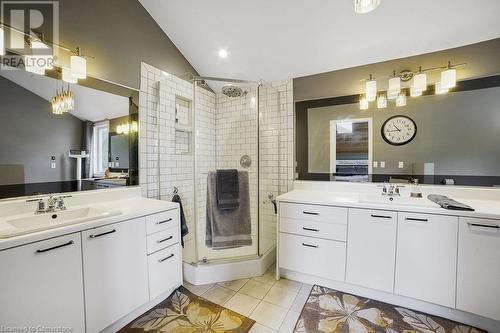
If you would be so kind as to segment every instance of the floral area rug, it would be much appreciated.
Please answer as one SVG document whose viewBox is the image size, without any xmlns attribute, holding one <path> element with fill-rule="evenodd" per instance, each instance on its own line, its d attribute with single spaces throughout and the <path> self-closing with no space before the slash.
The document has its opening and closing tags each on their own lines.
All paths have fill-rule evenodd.
<svg viewBox="0 0 500 333">
<path fill-rule="evenodd" d="M 255 321 L 195 295 L 181 286 L 166 299 L 153 308 L 134 320 L 119 331 L 119 333 L 131 333 L 146 332 L 157 333 L 161 332 L 184 333 L 247 333 L 255 322 Z"/>
<path fill-rule="evenodd" d="M 420 332 L 427 333 L 481 333 L 485 331 L 439 317 L 434 316 L 389 304 L 345 293 L 319 286 L 314 286 L 304 307 L 295 328 L 294 333 L 330 332 L 341 333 L 412 333 Z"/>
</svg>

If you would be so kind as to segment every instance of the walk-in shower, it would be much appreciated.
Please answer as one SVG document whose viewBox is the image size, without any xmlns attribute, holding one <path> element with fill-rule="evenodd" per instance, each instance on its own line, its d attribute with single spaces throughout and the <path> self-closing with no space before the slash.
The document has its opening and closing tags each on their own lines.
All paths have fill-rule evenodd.
<svg viewBox="0 0 500 333">
<path fill-rule="evenodd" d="M 249 266 L 252 261 L 257 269 L 273 262 L 276 243 L 277 217 L 273 203 L 273 198 L 287 190 L 287 183 L 283 173 L 286 168 L 286 159 L 282 158 L 280 141 L 283 137 L 282 104 L 284 100 L 282 93 L 270 85 L 262 82 L 208 77 L 195 77 L 193 81 L 194 87 L 194 164 L 193 172 L 194 184 L 194 212 L 195 220 L 194 241 L 187 243 L 184 253 L 186 278 L 196 283 L 210 282 L 209 276 L 211 266 L 221 272 L 220 268 L 234 265 L 230 271 L 239 265 Z M 252 245 L 216 250 L 206 245 L 207 215 L 207 179 L 208 173 L 219 169 L 235 169 L 248 172 L 249 182 L 251 233 Z M 196 276 L 196 268 L 204 270 L 205 276 Z M 235 269 L 243 274 L 251 274 L 251 270 L 239 269 Z M 227 278 L 236 278 L 233 271 Z M 214 279 L 226 279 L 220 276 Z"/>
</svg>

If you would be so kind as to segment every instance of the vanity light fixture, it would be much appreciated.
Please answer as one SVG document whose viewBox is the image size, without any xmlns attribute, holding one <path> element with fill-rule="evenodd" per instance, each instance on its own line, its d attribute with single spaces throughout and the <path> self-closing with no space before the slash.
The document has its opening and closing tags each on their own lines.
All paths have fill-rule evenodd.
<svg viewBox="0 0 500 333">
<path fill-rule="evenodd" d="M 68 83 L 72 83 L 75 84 L 79 81 L 78 80 L 72 73 L 70 69 L 66 68 L 62 68 L 62 80 Z"/>
<path fill-rule="evenodd" d="M 359 102 L 359 106 L 360 110 L 367 110 L 369 106 L 369 103 L 365 95 L 361 95 L 360 98 Z"/>
<path fill-rule="evenodd" d="M 397 95 L 396 100 L 396 106 L 399 107 L 406 106 L 407 99 L 406 96 L 406 92 L 403 90 Z"/>
<path fill-rule="evenodd" d="M 380 4 L 381 0 L 354 0 L 354 8 L 356 13 L 359 14 L 364 14 L 372 11 L 377 8 Z"/>
<path fill-rule="evenodd" d="M 393 99 L 397 98 L 397 97 L 401 91 L 401 79 L 400 77 L 396 75 L 396 71 L 393 72 L 393 77 L 389 79 L 389 87 L 387 93 L 388 100 L 389 99 Z"/>
<path fill-rule="evenodd" d="M 441 86 L 448 89 L 452 88 L 456 86 L 456 69 L 451 67 L 451 63 L 449 60 L 447 68 L 445 71 L 441 72 Z"/>
<path fill-rule="evenodd" d="M 74 77 L 78 79 L 86 79 L 87 75 L 87 66 L 85 57 L 81 54 L 81 51 L 79 47 L 77 47 L 75 52 L 74 53 L 70 58 L 70 60 L 71 72 Z"/>
<path fill-rule="evenodd" d="M 436 95 L 440 95 L 448 93 L 448 88 L 444 87 L 441 83 L 442 82 L 437 82 L 435 85 L 435 93 Z"/>
<path fill-rule="evenodd" d="M 377 82 L 373 78 L 371 73 L 368 81 L 366 81 L 365 88 L 365 94 L 368 101 L 369 102 L 375 101 L 375 100 L 377 96 Z"/>
<path fill-rule="evenodd" d="M 377 108 L 381 109 L 382 108 L 386 108 L 387 106 L 387 97 L 385 93 L 380 93 L 377 98 Z"/>
</svg>

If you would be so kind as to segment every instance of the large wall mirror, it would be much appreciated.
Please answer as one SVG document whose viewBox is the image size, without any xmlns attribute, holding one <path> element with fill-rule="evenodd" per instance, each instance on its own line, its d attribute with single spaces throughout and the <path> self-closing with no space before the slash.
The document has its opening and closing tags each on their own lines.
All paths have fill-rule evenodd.
<svg viewBox="0 0 500 333">
<path fill-rule="evenodd" d="M 500 185 L 500 75 L 483 78 L 460 81 L 454 89 L 443 95 L 437 95 L 430 89 L 424 96 L 408 99 L 407 106 L 399 107 L 390 102 L 386 108 L 371 107 L 367 110 L 360 110 L 359 95 L 296 102 L 296 154 L 298 179 L 316 180 L 372 181 L 379 182 L 418 179 L 421 183 L 490 186 Z"/>
<path fill-rule="evenodd" d="M 90 77 L 78 84 L 69 84 L 60 80 L 60 73 L 54 71 L 45 75 L 40 75 L 22 70 L 2 67 L 0 71 L 0 98 L 1 102 L 0 141 L 0 198 L 5 198 L 134 185 L 138 185 L 138 92 Z M 73 94 L 74 102 L 72 109 L 61 114 L 54 113 L 52 99 L 56 95 L 68 90 Z"/>
</svg>

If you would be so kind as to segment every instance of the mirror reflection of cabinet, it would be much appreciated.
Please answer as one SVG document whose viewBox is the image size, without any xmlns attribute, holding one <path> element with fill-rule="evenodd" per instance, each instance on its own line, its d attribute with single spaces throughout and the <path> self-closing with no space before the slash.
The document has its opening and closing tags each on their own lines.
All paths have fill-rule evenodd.
<svg viewBox="0 0 500 333">
<path fill-rule="evenodd" d="M 111 134 L 110 137 L 109 154 L 110 158 L 109 162 L 111 168 L 116 169 L 124 170 L 128 170 L 129 166 L 129 134 Z"/>
</svg>

